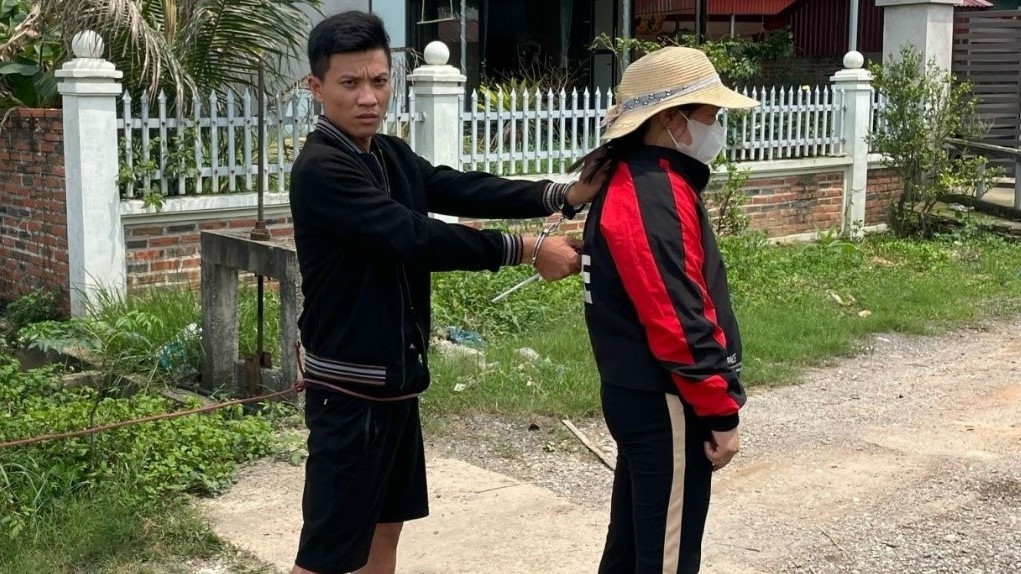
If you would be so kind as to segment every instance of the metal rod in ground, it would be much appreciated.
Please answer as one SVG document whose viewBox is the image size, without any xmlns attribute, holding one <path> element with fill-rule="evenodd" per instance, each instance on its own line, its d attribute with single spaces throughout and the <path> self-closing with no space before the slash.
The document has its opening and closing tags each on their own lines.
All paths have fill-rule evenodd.
<svg viewBox="0 0 1021 574">
<path fill-rule="evenodd" d="M 591 451 L 613 472 L 615 469 L 615 462 L 611 460 L 605 453 L 591 442 L 588 438 L 567 419 L 563 419 L 562 423 Z"/>
<path fill-rule="evenodd" d="M 258 241 L 269 241 L 271 236 L 265 226 L 264 217 L 264 195 L 266 191 L 266 135 L 265 74 L 265 60 L 260 56 L 258 68 L 258 91 L 257 95 L 258 115 L 258 128 L 257 215 L 255 225 L 250 234 L 250 239 Z M 248 363 L 248 391 L 253 394 L 262 388 L 262 367 L 268 367 L 268 358 L 264 351 L 264 278 L 261 274 L 257 276 L 256 354 Z"/>
<path fill-rule="evenodd" d="M 537 273 L 536 273 L 531 276 L 523 280 L 517 284 L 511 287 L 491 300 L 492 304 L 498 302 L 504 299 L 514 292 L 532 282 L 536 280 L 541 276 Z"/>
<path fill-rule="evenodd" d="M 269 241 L 271 236 L 265 226 L 264 215 L 264 195 L 266 191 L 266 183 L 265 164 L 267 160 L 266 139 L 265 70 L 265 60 L 260 56 L 258 68 L 257 105 L 258 109 L 257 136 L 258 153 L 257 172 L 257 213 L 255 225 L 250 234 L 250 239 L 258 241 Z"/>
</svg>

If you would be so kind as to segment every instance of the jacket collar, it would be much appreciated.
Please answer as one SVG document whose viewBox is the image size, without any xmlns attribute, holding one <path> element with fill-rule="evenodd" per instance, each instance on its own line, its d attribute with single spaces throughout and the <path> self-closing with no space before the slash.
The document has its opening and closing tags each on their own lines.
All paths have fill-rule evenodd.
<svg viewBox="0 0 1021 574">
<path fill-rule="evenodd" d="M 389 192 L 387 180 L 383 149 L 379 144 L 379 138 L 373 137 L 370 144 L 371 151 L 367 152 L 362 148 L 349 136 L 330 122 L 325 116 L 320 115 L 317 122 L 316 129 L 324 138 L 344 152 L 350 153 L 359 160 L 370 180 Z"/>
<path fill-rule="evenodd" d="M 319 115 L 316 126 L 316 130 L 344 150 L 357 155 L 364 155 L 368 153 L 362 148 L 349 136 L 329 121 L 325 115 Z M 375 146 L 375 139 L 374 137 L 370 146 Z"/>
<path fill-rule="evenodd" d="M 657 164 L 664 160 L 668 162 L 671 169 L 682 176 L 694 189 L 697 193 L 701 193 L 708 184 L 711 174 L 710 168 L 704 164 L 684 154 L 677 150 L 665 147 L 652 145 L 643 145 L 636 149 L 632 157 L 652 162 Z"/>
</svg>

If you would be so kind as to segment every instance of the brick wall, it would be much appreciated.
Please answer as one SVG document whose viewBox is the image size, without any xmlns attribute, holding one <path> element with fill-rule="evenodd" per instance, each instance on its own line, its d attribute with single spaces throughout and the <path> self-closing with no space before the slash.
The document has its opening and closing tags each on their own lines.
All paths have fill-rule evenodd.
<svg viewBox="0 0 1021 574">
<path fill-rule="evenodd" d="M 755 178 L 746 182 L 745 191 L 749 197 L 743 208 L 750 217 L 750 229 L 763 231 L 771 237 L 808 233 L 840 227 L 843 190 L 843 171 L 829 171 L 811 174 Z M 145 217 L 135 217 L 125 228 L 128 289 L 173 284 L 198 284 L 200 277 L 199 237 L 202 230 L 233 228 L 250 229 L 256 221 L 250 216 L 225 217 L 195 221 L 147 222 Z M 887 170 L 870 170 L 866 226 L 870 226 L 885 222 L 890 197 L 899 187 L 899 181 Z M 266 223 L 274 237 L 283 238 L 292 236 L 291 219 L 284 208 L 267 216 Z M 582 216 L 561 226 L 561 232 L 580 232 L 585 222 Z M 483 227 L 484 221 L 461 221 L 474 227 Z M 529 221 L 529 229 L 534 231 L 536 226 L 534 221 Z"/>
<path fill-rule="evenodd" d="M 833 172 L 790 176 L 757 178 L 748 180 L 744 189 L 748 198 L 742 210 L 750 216 L 749 229 L 765 231 L 768 236 L 775 237 L 811 232 L 834 227 L 839 227 L 843 192 L 843 172 Z M 584 224 L 584 216 L 562 224 L 560 231 L 572 232 L 581 230 Z M 485 222 L 477 220 L 461 221 L 476 228 L 485 226 Z"/>
<path fill-rule="evenodd" d="M 843 194 L 843 172 L 822 173 L 751 179 L 744 185 L 748 199 L 742 209 L 750 217 L 749 229 L 765 231 L 770 237 L 779 237 L 840 227 L 841 218 L 841 206 Z"/>
<path fill-rule="evenodd" d="M 869 171 L 866 205 L 865 227 L 877 225 L 883 223 L 888 223 L 889 210 L 891 203 L 901 192 L 903 187 L 899 178 L 889 169 L 881 169 L 877 168 Z"/>
<path fill-rule="evenodd" d="M 126 249 L 127 285 L 129 290 L 162 285 L 185 284 L 198 285 L 200 281 L 200 234 L 202 230 L 233 229 L 251 229 L 256 223 L 255 217 L 239 217 L 203 220 L 188 222 L 146 223 L 128 224 L 124 225 Z M 275 238 L 291 237 L 292 233 L 290 217 L 266 217 L 265 224 Z"/>
<path fill-rule="evenodd" d="M 49 109 L 20 109 L 11 113 L 0 131 L 0 259 L 3 263 L 3 271 L 0 275 L 0 301 L 9 302 L 37 288 L 42 288 L 59 292 L 62 310 L 66 313 L 69 308 L 68 255 L 63 146 L 62 111 Z"/>
</svg>

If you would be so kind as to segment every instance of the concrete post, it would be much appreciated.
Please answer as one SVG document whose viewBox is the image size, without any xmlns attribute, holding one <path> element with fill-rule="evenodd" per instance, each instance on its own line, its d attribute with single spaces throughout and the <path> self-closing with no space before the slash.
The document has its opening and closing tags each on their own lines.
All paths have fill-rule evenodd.
<svg viewBox="0 0 1021 574">
<path fill-rule="evenodd" d="M 462 138 L 461 103 L 466 79 L 457 68 L 449 65 L 449 50 L 443 42 L 433 41 L 425 48 L 424 58 L 427 64 L 414 70 L 408 77 L 416 104 L 416 109 L 424 119 L 415 132 L 415 148 L 418 153 L 435 165 L 445 165 L 459 169 L 463 142 Z"/>
<path fill-rule="evenodd" d="M 237 309 L 238 287 L 238 270 L 205 255 L 211 251 L 209 233 L 203 233 L 202 238 L 203 256 L 201 264 L 201 291 L 203 366 L 202 386 L 208 390 L 218 390 L 226 388 L 236 390 L 237 382 L 234 374 L 239 357 L 238 340 L 238 313 Z"/>
<path fill-rule="evenodd" d="M 864 232 L 866 200 L 866 189 L 868 177 L 868 154 L 869 148 L 867 137 L 869 133 L 873 95 L 872 78 L 871 73 L 863 69 L 864 57 L 857 50 L 846 53 L 843 62 L 845 68 L 831 77 L 841 105 L 843 116 L 840 123 L 844 152 L 853 162 L 846 170 L 844 179 L 843 232 L 848 232 L 855 236 L 861 236 Z"/>
<path fill-rule="evenodd" d="M 118 154 L 116 102 L 122 90 L 119 80 L 123 75 L 111 63 L 101 58 L 105 44 L 99 35 L 90 30 L 75 34 L 72 43 L 73 58 L 55 73 L 60 80 L 58 89 L 63 98 L 63 111 L 70 302 L 71 314 L 78 317 L 86 312 L 88 300 L 96 291 L 107 290 L 117 294 L 124 294 L 126 281 L 125 245 L 120 217 L 120 204 L 117 190 Z"/>
<path fill-rule="evenodd" d="M 949 71 L 951 67 L 953 34 L 954 7 L 960 0 L 876 0 L 876 6 L 884 8 L 883 61 L 900 58 L 902 46 L 913 45 L 923 57 L 923 65 L 932 60 L 941 70 Z"/>
<path fill-rule="evenodd" d="M 415 110 L 423 116 L 423 121 L 415 131 L 415 151 L 434 165 L 444 165 L 459 169 L 461 165 L 461 156 L 463 143 L 462 100 L 466 78 L 458 69 L 446 64 L 449 60 L 449 50 L 443 42 L 433 41 L 424 50 L 425 65 L 418 68 L 408 76 L 411 92 L 415 100 Z M 455 217 L 436 215 L 439 220 L 458 221 Z"/>
</svg>

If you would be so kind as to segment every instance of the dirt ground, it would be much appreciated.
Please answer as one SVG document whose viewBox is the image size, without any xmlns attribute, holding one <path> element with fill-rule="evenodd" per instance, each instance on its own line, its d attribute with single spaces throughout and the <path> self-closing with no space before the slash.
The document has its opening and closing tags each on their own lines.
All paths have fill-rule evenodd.
<svg viewBox="0 0 1021 574">
<path fill-rule="evenodd" d="M 1021 319 L 935 337 L 878 336 L 861 356 L 809 372 L 803 385 L 753 391 L 742 417 L 744 448 L 733 464 L 718 474 L 704 547 L 703 571 L 712 574 L 846 573 L 952 573 L 1013 574 L 1021 569 Z M 555 421 L 522 421 L 491 417 L 466 417 L 448 423 L 448 433 L 428 441 L 432 516 L 407 525 L 401 551 L 400 573 L 594 573 L 607 520 L 611 473 Z M 262 463 L 246 470 L 231 492 L 200 504 L 223 537 L 283 570 L 291 563 L 300 523 L 301 468 L 279 463 Z M 591 440 L 612 456 L 613 444 L 600 420 L 574 421 Z"/>
</svg>

